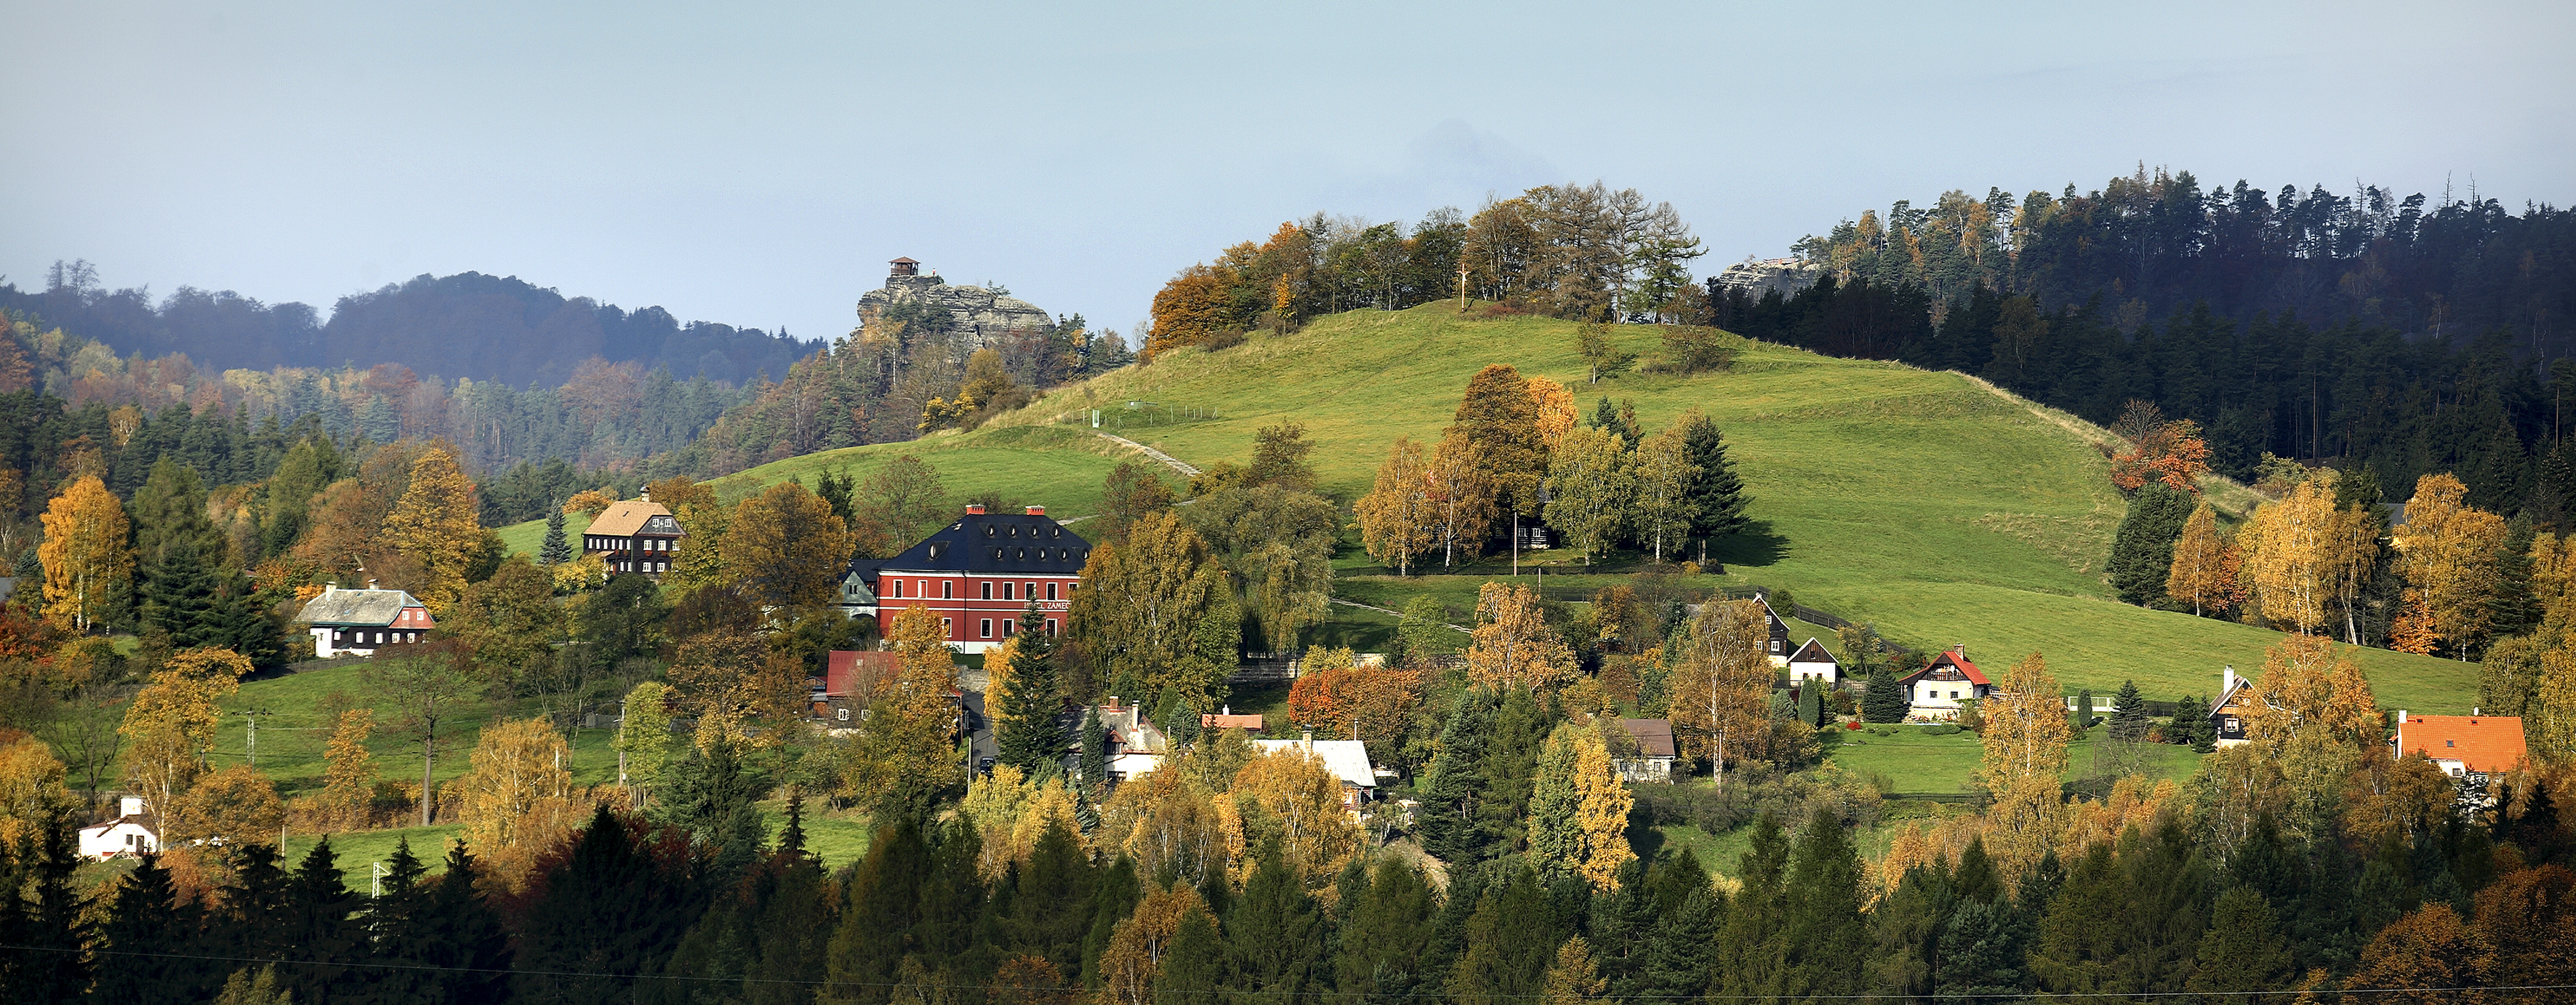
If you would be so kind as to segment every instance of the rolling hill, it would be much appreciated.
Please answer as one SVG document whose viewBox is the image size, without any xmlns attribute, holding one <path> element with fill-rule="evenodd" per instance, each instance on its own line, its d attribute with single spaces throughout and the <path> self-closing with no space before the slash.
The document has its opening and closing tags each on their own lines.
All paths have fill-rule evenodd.
<svg viewBox="0 0 2576 1005">
<path fill-rule="evenodd" d="M 906 452 L 938 465 L 952 494 L 995 489 L 1067 516 L 1091 512 L 1103 474 L 1129 451 L 1092 434 L 1090 422 L 1194 464 L 1248 457 L 1256 428 L 1287 420 L 1304 424 L 1324 488 L 1346 499 L 1362 494 L 1396 438 L 1436 441 L 1470 375 L 1492 362 L 1568 383 L 1586 415 L 1600 396 L 1633 400 L 1642 424 L 1657 429 L 1698 407 L 1719 423 L 1751 494 L 1760 532 L 1710 552 L 1725 569 L 1692 585 L 1765 585 L 1921 650 L 1958 644 L 1994 672 L 2031 652 L 2042 653 L 2063 685 L 2107 694 L 2131 678 L 2153 699 L 2214 692 L 2221 666 L 2258 670 L 2274 632 L 2117 603 L 2101 574 L 2124 503 L 2108 482 L 2097 430 L 1958 374 L 1830 357 L 1757 342 L 1727 372 L 1686 376 L 1629 373 L 1586 387 L 1570 323 L 1530 317 L 1470 319 L 1439 303 L 1401 312 L 1357 311 L 1320 319 L 1294 335 L 1260 336 L 1226 351 L 1176 350 L 1153 362 L 1059 389 L 973 433 L 824 453 L 774 463 L 720 480 L 728 497 L 789 477 L 846 465 L 857 472 Z M 2477 665 L 2370 649 L 2353 649 L 2385 707 L 2464 712 L 2474 700 Z M 1350 549 L 1342 563 L 1339 595 L 1389 608 L 1426 592 L 1463 611 L 1480 582 L 1509 573 L 1508 563 L 1491 559 L 1443 574 L 1397 578 Z M 1552 587 L 1590 588 L 1610 581 L 1558 553 L 1538 558 Z M 1643 355 L 1656 350 L 1652 329 L 1619 329 L 1613 337 Z M 2250 503 L 2242 489 L 2221 485 L 2212 493 L 2227 510 Z"/>
</svg>

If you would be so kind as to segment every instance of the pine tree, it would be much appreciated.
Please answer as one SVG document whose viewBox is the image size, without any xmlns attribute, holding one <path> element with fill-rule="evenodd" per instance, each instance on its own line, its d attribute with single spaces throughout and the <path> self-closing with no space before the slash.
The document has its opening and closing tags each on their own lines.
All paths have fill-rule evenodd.
<svg viewBox="0 0 2576 1005">
<path fill-rule="evenodd" d="M 1798 714 L 1801 722 L 1809 726 L 1818 726 L 1823 724 L 1824 711 L 1821 682 L 1813 678 L 1808 678 L 1801 682 L 1797 703 Z"/>
<path fill-rule="evenodd" d="M 1240 990 L 1292 999 L 1323 987 L 1326 975 L 1324 918 L 1313 898 L 1302 888 L 1300 874 L 1283 860 L 1276 844 L 1262 852 L 1252 877 L 1224 920 Z"/>
<path fill-rule="evenodd" d="M 0 935 L 10 951 L 0 953 L 0 987 L 11 1001 L 74 1001 L 89 984 L 93 961 L 84 950 L 93 924 L 86 917 L 89 900 L 71 882 L 81 860 L 74 848 L 73 824 L 57 810 L 36 823 L 36 831 L 15 842 L 16 848 L 0 847 Z"/>
<path fill-rule="evenodd" d="M 2182 535 L 2198 501 L 2194 494 L 2152 481 L 2139 488 L 2115 534 L 2112 552 L 2106 570 L 2113 586 L 2127 602 L 2151 606 L 2164 599 L 2164 592 L 2175 557 L 2175 543 Z"/>
<path fill-rule="evenodd" d="M 159 864 L 159 855 L 146 854 L 133 872 L 117 883 L 98 933 L 111 964 L 100 968 L 92 993 L 98 1001 L 201 1001 L 213 996 L 219 974 L 199 957 L 203 911 L 196 903 L 179 904 L 170 872 Z"/>
<path fill-rule="evenodd" d="M 1099 791 L 1105 791 L 1107 776 L 1107 733 L 1094 708 L 1086 707 L 1082 724 L 1081 750 L 1078 763 L 1083 784 Z"/>
<path fill-rule="evenodd" d="M 1249 974 L 1239 983 L 1229 964 L 1227 943 L 1206 911 L 1194 910 L 1184 914 L 1175 933 L 1165 947 L 1153 985 L 1153 1000 L 1159 1005 L 1219 1005 L 1237 996 L 1232 993 L 1251 987 Z"/>
<path fill-rule="evenodd" d="M 1797 995 L 1838 995 L 1859 991 L 1854 962 L 1866 958 L 1867 938 L 1863 921 L 1861 892 L 1862 864 L 1840 820 L 1820 804 L 1800 832 L 1791 860 L 1786 913 L 1787 982 L 1783 990 Z"/>
<path fill-rule="evenodd" d="M 566 518 L 561 506 L 550 506 L 538 561 L 545 566 L 556 566 L 570 561 L 574 558 L 566 534 Z"/>
<path fill-rule="evenodd" d="M 2212 908 L 2209 931 L 2200 939 L 2196 962 L 2187 987 L 2193 991 L 2243 993 L 2277 989 L 2286 986 L 2292 973 L 2290 955 L 2279 930 L 2278 919 L 2262 894 L 2246 886 L 2233 886 L 2219 896 Z"/>
<path fill-rule="evenodd" d="M 2115 696 L 2110 733 L 2112 739 L 2131 742 L 2143 740 L 2147 734 L 2149 716 L 2145 701 L 2134 680 L 2126 680 Z"/>
<path fill-rule="evenodd" d="M 1902 722 L 1908 713 L 1910 705 L 1896 676 L 1891 669 L 1881 667 L 1871 671 L 1862 701 L 1863 718 L 1870 723 L 1891 723 Z"/>
<path fill-rule="evenodd" d="M 1033 596 L 1021 615 L 1011 647 L 1010 672 L 997 704 L 999 723 L 999 762 L 1018 766 L 1032 778 L 1047 778 L 1060 771 L 1065 741 L 1058 717 L 1061 710 L 1052 639 L 1046 635 L 1043 615 Z"/>
<path fill-rule="evenodd" d="M 1461 865 L 1471 861 L 1487 845 L 1489 837 L 1481 823 L 1480 804 L 1491 795 L 1482 768 L 1492 717 L 1491 704 L 1479 695 L 1464 696 L 1441 730 L 1425 774 L 1424 797 L 1417 823 L 1425 849 L 1445 862 Z"/>
<path fill-rule="evenodd" d="M 1346 995 L 1406 996 L 1426 986 L 1424 960 L 1439 902 L 1419 872 L 1391 855 L 1380 860 L 1356 901 L 1345 899 L 1338 932 L 1341 946 L 1333 956 L 1337 988 Z"/>
<path fill-rule="evenodd" d="M 2089 687 L 2080 688 L 2074 708 L 2071 713 L 2070 728 L 2073 737 L 2080 738 L 2088 735 L 2093 711 L 2093 697 Z"/>
<path fill-rule="evenodd" d="M 1693 531 L 1704 540 L 1744 532 L 1751 524 L 1745 513 L 1751 501 L 1727 454 L 1727 448 L 1719 428 L 1704 415 L 1693 409 L 1678 424 L 1685 441 L 1687 460 L 1698 470 L 1687 493 L 1694 509 Z"/>
<path fill-rule="evenodd" d="M 282 938 L 293 959 L 328 962 L 289 968 L 280 984 L 301 1001 L 330 1001 L 363 984 L 364 974 L 345 965 L 363 960 L 367 944 L 363 927 L 353 917 L 359 898 L 348 889 L 327 836 L 308 853 L 288 880 L 281 920 L 286 927 Z"/>
</svg>

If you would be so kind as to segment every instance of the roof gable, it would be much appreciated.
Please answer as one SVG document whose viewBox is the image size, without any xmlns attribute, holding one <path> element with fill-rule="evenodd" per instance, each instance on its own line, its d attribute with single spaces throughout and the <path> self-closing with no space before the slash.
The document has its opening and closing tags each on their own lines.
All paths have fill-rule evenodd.
<svg viewBox="0 0 2576 1005">
<path fill-rule="evenodd" d="M 604 536 L 629 536 L 640 533 L 672 534 L 681 535 L 682 531 L 667 509 L 660 504 L 641 500 L 627 500 L 614 503 L 589 525 L 584 534 Z"/>
<path fill-rule="evenodd" d="M 2472 716 L 2407 716 L 2398 729 L 2399 756 L 2419 752 L 2437 761 L 2459 760 L 2467 770 L 2486 773 L 2512 770 L 2525 761 L 2528 752 L 2521 718 L 2514 717 Z"/>
<path fill-rule="evenodd" d="M 1910 684 L 1946 666 L 1956 669 L 1970 683 L 1980 686 L 1992 687 L 1992 683 L 1978 668 L 1961 653 L 1951 650 L 1944 650 L 1939 653 L 1924 667 L 1899 679 L 1901 683 Z"/>
<path fill-rule="evenodd" d="M 1817 638 L 1811 637 L 1788 659 L 1791 664 L 1810 663 L 1822 663 L 1838 665 L 1838 662 Z"/>
<path fill-rule="evenodd" d="M 376 589 L 350 590 L 333 587 L 309 600 L 297 615 L 296 622 L 317 625 L 381 626 L 393 624 L 405 608 L 425 606 L 405 591 Z"/>
<path fill-rule="evenodd" d="M 1676 757 L 1676 746 L 1671 724 L 1668 719 L 1622 719 L 1617 720 L 1618 725 L 1636 740 L 1640 756 L 1651 757 Z"/>
<path fill-rule="evenodd" d="M 1296 751 L 1320 758 L 1334 775 L 1346 784 L 1361 788 L 1373 788 L 1376 784 L 1375 772 L 1368 759 L 1364 742 L 1356 740 L 1277 740 L 1263 739 L 1252 742 L 1266 753 Z"/>
</svg>

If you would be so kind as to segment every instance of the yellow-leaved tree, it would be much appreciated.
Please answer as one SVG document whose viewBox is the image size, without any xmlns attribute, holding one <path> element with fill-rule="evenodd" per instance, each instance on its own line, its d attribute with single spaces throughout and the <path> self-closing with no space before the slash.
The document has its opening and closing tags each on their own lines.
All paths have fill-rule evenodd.
<svg viewBox="0 0 2576 1005">
<path fill-rule="evenodd" d="M 177 800 L 175 812 L 164 817 L 170 822 L 163 832 L 164 840 L 175 845 L 207 840 L 227 844 L 266 843 L 279 837 L 285 819 L 284 806 L 271 779 L 247 764 L 238 764 L 200 776 Z"/>
<path fill-rule="evenodd" d="M 926 810 L 938 796 L 962 780 L 961 756 L 953 735 L 959 712 L 948 694 L 954 685 L 953 653 L 939 617 L 927 608 L 916 607 L 900 610 L 888 624 L 887 641 L 900 660 L 897 678 L 871 706 L 857 739 L 845 742 L 844 792 L 871 805 L 882 819 L 894 819 L 897 814 Z"/>
<path fill-rule="evenodd" d="M 2485 638 L 2492 617 L 2488 603 L 2498 579 L 2497 553 L 2506 539 L 2507 527 L 2503 517 L 2467 506 L 2465 485 L 2448 473 L 2421 476 L 2406 509 L 2406 523 L 2395 531 L 2393 542 L 2402 556 L 2399 566 L 2410 588 L 2420 591 L 2422 605 L 2433 629 L 2462 659 Z"/>
<path fill-rule="evenodd" d="M 1353 504 L 1366 552 L 1383 563 L 1397 565 L 1400 576 L 1409 574 L 1410 561 L 1436 544 L 1437 509 L 1431 490 L 1430 466 L 1422 446 L 1408 437 L 1399 437 L 1378 471 L 1371 491 Z"/>
<path fill-rule="evenodd" d="M 1149 689 L 1191 695 L 1195 707 L 1204 710 L 1209 696 L 1232 668 L 1242 620 L 1230 582 L 1204 539 L 1169 510 L 1146 514 L 1129 527 L 1125 544 L 1104 543 L 1093 548 L 1082 572 L 1083 583 L 1070 602 L 1068 632 L 1103 668 L 1109 681 L 1134 680 Z"/>
<path fill-rule="evenodd" d="M 494 870 L 493 874 L 516 888 L 524 882 L 536 857 L 578 826 L 569 771 L 564 764 L 568 754 L 563 738 L 541 718 L 493 723 L 482 730 L 471 756 L 471 771 L 453 783 L 451 802 L 462 810 L 467 823 L 466 841 Z"/>
<path fill-rule="evenodd" d="M 78 804 L 63 783 L 67 772 L 63 763 L 52 756 L 44 743 L 29 735 L 19 734 L 14 739 L 0 738 L 0 845 L 15 848 L 20 840 L 40 832 L 56 814 L 71 814 Z"/>
<path fill-rule="evenodd" d="M 2225 556 L 2226 541 L 2220 536 L 2213 509 L 2204 497 L 2199 500 L 2175 544 L 2173 560 L 2165 590 L 2170 598 L 2190 601 L 2195 616 L 2200 616 L 2224 597 L 2230 584 L 2226 580 Z"/>
<path fill-rule="evenodd" d="M 1498 691 L 1513 689 L 1552 690 L 1572 681 L 1578 672 L 1573 655 L 1559 634 L 1547 626 L 1535 589 L 1490 581 L 1480 588 L 1472 643 L 1467 655 L 1467 672 L 1472 683 Z"/>
<path fill-rule="evenodd" d="M 1651 546 L 1657 563 L 1661 563 L 1668 544 L 1677 550 L 1688 536 L 1699 509 L 1690 492 L 1703 470 L 1690 459 L 1686 431 L 1679 425 L 1642 440 L 1631 455 L 1634 486 L 1634 525 L 1640 538 Z"/>
<path fill-rule="evenodd" d="M 120 730 L 128 745 L 125 760 L 127 784 L 147 797 L 147 809 L 165 831 L 178 796 L 188 791 L 205 769 L 205 752 L 212 747 L 221 716 L 218 700 L 237 691 L 239 678 L 252 670 L 246 659 L 226 649 L 191 649 L 174 655 L 134 697 Z"/>
<path fill-rule="evenodd" d="M 1164 958 L 1184 921 L 1195 915 L 1211 925 L 1216 923 L 1196 889 L 1176 881 L 1168 890 L 1148 885 L 1131 916 L 1118 921 L 1101 956 L 1099 970 L 1102 983 L 1099 1000 L 1110 1005 L 1147 1005 L 1157 1000 L 1154 990 Z"/>
<path fill-rule="evenodd" d="M 373 709 L 348 709 L 339 716 L 325 750 L 325 785 L 319 797 L 316 815 L 324 826 L 339 829 L 361 829 L 367 826 L 377 768 L 366 744 L 375 726 Z"/>
<path fill-rule="evenodd" d="M 1580 417 L 1572 393 L 1565 385 L 1543 376 L 1532 376 L 1527 379 L 1527 390 L 1536 411 L 1536 429 L 1541 440 L 1551 453 L 1557 449 L 1563 437 L 1577 427 Z"/>
<path fill-rule="evenodd" d="M 135 560 L 127 544 L 129 524 L 121 504 L 96 475 L 81 476 L 52 501 L 40 518 L 45 535 L 37 554 L 44 572 L 43 591 L 47 616 L 58 624 L 84 633 L 117 604 L 131 586 Z"/>
<path fill-rule="evenodd" d="M 479 523 L 479 503 L 474 483 L 462 470 L 454 453 L 442 443 L 423 450 L 413 465 L 406 490 L 386 518 L 381 532 L 387 544 L 422 567 L 424 578 L 418 597 L 438 616 L 445 617 L 464 593 L 466 573 L 482 543 L 483 531 Z"/>
<path fill-rule="evenodd" d="M 1714 767 L 1716 786 L 1723 788 L 1727 760 L 1760 757 L 1770 749 L 1769 693 L 1777 674 L 1767 657 L 1768 619 L 1760 601 L 1712 601 L 1694 618 L 1678 666 L 1671 671 L 1670 719 L 1686 756 L 1707 761 Z"/>
<path fill-rule="evenodd" d="M 2287 802 L 2280 822 L 2285 830 L 2303 841 L 2329 832 L 2343 783 L 2372 749 L 2382 742 L 2382 718 L 2358 664 L 2335 651 L 2332 640 L 2311 636 L 2286 636 L 2268 651 L 2264 671 L 2254 684 L 2255 701 L 2245 720 L 2248 743 L 2281 772 Z"/>
<path fill-rule="evenodd" d="M 2531 756 L 2540 763 L 2554 767 L 2576 764 L 2576 649 L 2562 646 L 2543 654 L 2541 671 L 2527 716 L 2526 728 Z"/>
<path fill-rule="evenodd" d="M 1454 564 L 1458 548 L 1463 545 L 1469 548 L 1471 557 L 1497 518 L 1497 497 L 1470 440 L 1460 436 L 1444 437 L 1433 451 L 1425 472 L 1427 492 L 1432 509 L 1431 532 L 1436 546 L 1442 551 L 1444 568 Z"/>
<path fill-rule="evenodd" d="M 847 526 L 826 501 L 792 481 L 775 484 L 760 495 L 737 504 L 722 544 L 727 581 L 741 588 L 755 603 L 784 608 L 820 606 L 833 603 L 853 552 Z"/>
<path fill-rule="evenodd" d="M 1343 804 L 1342 783 L 1319 756 L 1297 749 L 1286 749 L 1254 758 L 1237 772 L 1230 791 L 1246 832 L 1243 839 L 1248 846 L 1261 847 L 1274 838 L 1286 862 L 1298 870 L 1310 890 L 1328 885 L 1360 848 L 1361 834 Z"/>
<path fill-rule="evenodd" d="M 2326 623 L 2326 605 L 2332 589 L 2330 564 L 2335 515 L 2331 487 L 2313 478 L 2289 489 L 2280 499 L 2260 505 L 2237 535 L 2245 556 L 2244 572 L 2253 586 L 2257 608 L 2265 619 L 2307 634 Z"/>
<path fill-rule="evenodd" d="M 1533 784 L 1527 831 L 1531 857 L 1545 876 L 1579 876 L 1595 890 L 1615 889 L 1617 870 L 1636 857 L 1626 838 L 1627 820 L 1635 800 L 1615 771 L 1598 723 L 1587 726 L 1560 724 L 1543 744 Z"/>
<path fill-rule="evenodd" d="M 1995 801 L 1988 811 L 1988 850 L 2010 876 L 2038 862 L 2056 843 L 2068 820 L 2061 794 L 2061 776 L 2068 765 L 2071 730 L 2065 696 L 2039 653 L 2032 653 L 2009 668 L 1997 689 L 1979 707 L 1985 722 L 1981 777 Z"/>
</svg>

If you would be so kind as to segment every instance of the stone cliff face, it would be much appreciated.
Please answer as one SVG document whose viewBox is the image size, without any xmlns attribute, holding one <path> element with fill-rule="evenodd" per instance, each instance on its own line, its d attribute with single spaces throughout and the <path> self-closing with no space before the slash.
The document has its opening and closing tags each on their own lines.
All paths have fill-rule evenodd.
<svg viewBox="0 0 2576 1005">
<path fill-rule="evenodd" d="M 1758 300 L 1771 290 L 1778 289 L 1784 297 L 1792 296 L 1810 286 L 1825 274 L 1823 266 L 1814 264 L 1803 264 L 1794 259 L 1784 259 L 1738 262 L 1721 271 L 1714 279 L 1715 292 L 1721 293 L 1741 289 L 1750 298 Z"/>
<path fill-rule="evenodd" d="M 884 287 L 864 293 L 856 306 L 862 318 L 900 302 L 926 298 L 946 306 L 956 319 L 959 333 L 978 347 L 988 338 L 997 338 L 1012 330 L 1038 331 L 1054 323 L 1051 314 L 1031 303 L 978 286 L 952 286 L 936 275 L 889 275 Z"/>
</svg>

